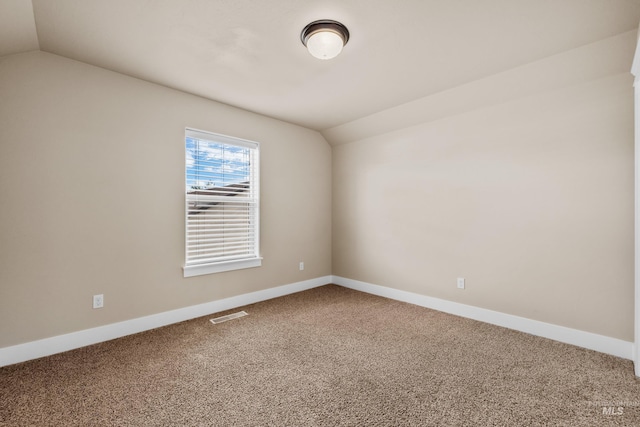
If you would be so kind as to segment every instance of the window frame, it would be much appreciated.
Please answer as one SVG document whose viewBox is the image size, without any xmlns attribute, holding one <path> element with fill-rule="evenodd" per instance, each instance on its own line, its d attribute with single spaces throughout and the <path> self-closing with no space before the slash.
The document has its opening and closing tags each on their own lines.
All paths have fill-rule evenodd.
<svg viewBox="0 0 640 427">
<path fill-rule="evenodd" d="M 260 267 L 262 263 L 262 258 L 260 254 L 260 144 L 257 142 L 220 134 L 185 127 L 184 145 L 185 165 L 185 191 L 184 196 L 185 210 L 184 235 L 185 249 L 183 269 L 184 278 L 248 268 Z M 189 210 L 189 191 L 187 187 L 189 183 L 187 159 L 188 154 L 186 141 L 190 138 L 209 141 L 218 144 L 250 149 L 253 162 L 250 166 L 251 170 L 250 175 L 251 200 L 246 202 L 250 205 L 249 209 L 253 215 L 249 228 L 253 233 L 253 243 L 252 254 L 236 259 L 197 263 L 199 262 L 189 259 L 189 236 L 188 232 Z"/>
</svg>

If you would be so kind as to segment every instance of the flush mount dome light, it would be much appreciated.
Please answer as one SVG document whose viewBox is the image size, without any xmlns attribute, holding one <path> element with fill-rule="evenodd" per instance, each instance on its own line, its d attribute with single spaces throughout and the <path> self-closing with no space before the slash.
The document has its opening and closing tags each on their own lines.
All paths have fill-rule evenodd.
<svg viewBox="0 0 640 427">
<path fill-rule="evenodd" d="M 349 41 L 349 31 L 344 25 L 336 21 L 330 20 L 320 20 L 309 23 L 303 30 L 301 34 L 302 43 L 306 46 L 311 55 L 319 59 L 324 60 L 334 58 L 341 52 L 343 47 Z"/>
</svg>

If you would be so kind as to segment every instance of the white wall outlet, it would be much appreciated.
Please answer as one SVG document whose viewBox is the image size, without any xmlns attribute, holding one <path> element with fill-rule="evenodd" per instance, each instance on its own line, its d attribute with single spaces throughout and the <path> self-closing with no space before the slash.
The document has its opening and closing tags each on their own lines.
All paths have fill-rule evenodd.
<svg viewBox="0 0 640 427">
<path fill-rule="evenodd" d="M 466 279 L 458 277 L 460 278 L 457 278 L 457 288 L 460 289 L 465 289 L 465 280 Z"/>
<path fill-rule="evenodd" d="M 302 271 L 304 270 L 304 262 L 300 262 L 299 265 L 299 270 Z"/>
<path fill-rule="evenodd" d="M 94 295 L 93 298 L 93 307 L 94 309 L 101 308 L 104 306 L 104 295 L 102 294 L 98 294 L 100 295 Z"/>
</svg>

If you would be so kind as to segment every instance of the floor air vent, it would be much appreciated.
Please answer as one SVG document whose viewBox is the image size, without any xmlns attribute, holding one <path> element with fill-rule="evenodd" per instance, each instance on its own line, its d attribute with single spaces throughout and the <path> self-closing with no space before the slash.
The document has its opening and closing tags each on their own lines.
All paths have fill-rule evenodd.
<svg viewBox="0 0 640 427">
<path fill-rule="evenodd" d="M 212 319 L 210 319 L 211 323 L 216 324 L 222 323 L 230 320 L 246 316 L 249 314 L 244 311 L 239 312 L 231 314 Z"/>
</svg>

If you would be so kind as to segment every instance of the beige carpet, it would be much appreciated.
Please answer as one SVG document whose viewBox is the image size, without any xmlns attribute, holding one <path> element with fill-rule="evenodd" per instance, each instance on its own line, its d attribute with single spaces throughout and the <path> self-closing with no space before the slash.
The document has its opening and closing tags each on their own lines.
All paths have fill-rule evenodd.
<svg viewBox="0 0 640 427">
<path fill-rule="evenodd" d="M 472 426 L 596 426 L 617 425 L 640 426 L 640 382 L 634 375 L 632 362 L 518 332 L 330 285 L 226 312 L 247 311 L 250 315 L 213 326 L 209 316 L 81 349 L 0 369 L 0 426 Z"/>
</svg>

